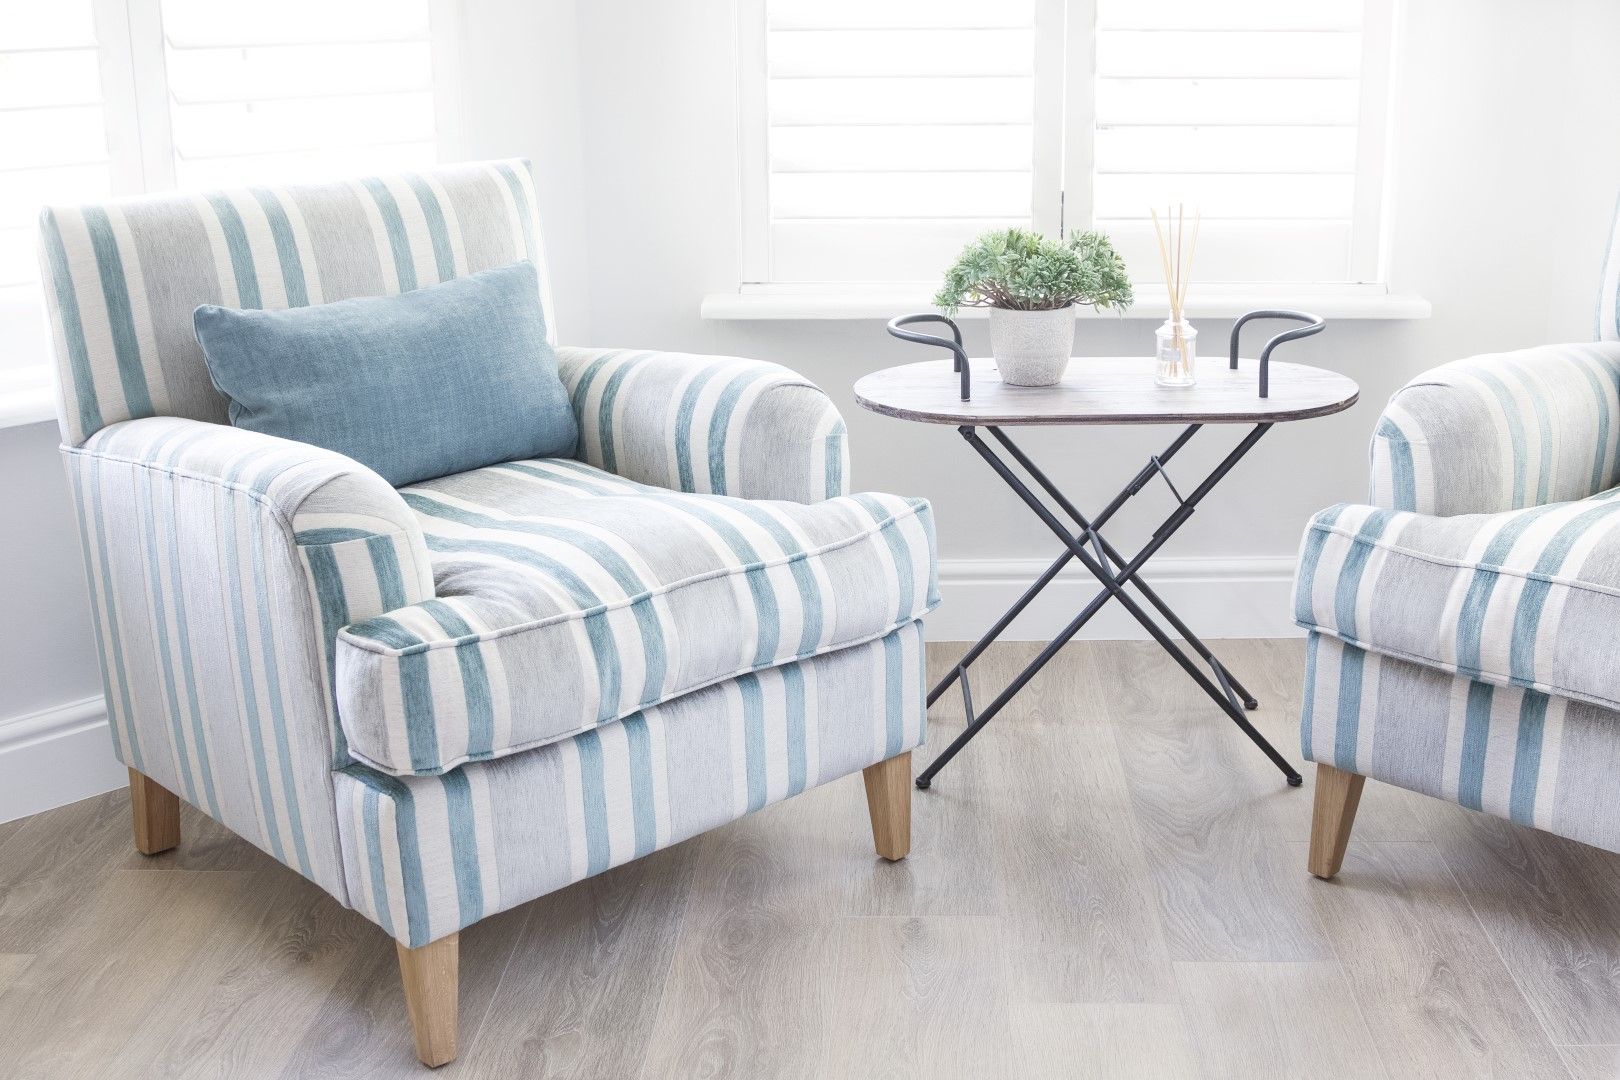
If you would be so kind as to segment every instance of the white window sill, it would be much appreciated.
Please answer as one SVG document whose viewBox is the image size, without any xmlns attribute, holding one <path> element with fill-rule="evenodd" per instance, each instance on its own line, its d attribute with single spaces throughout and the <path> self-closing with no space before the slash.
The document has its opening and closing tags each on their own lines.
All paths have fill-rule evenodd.
<svg viewBox="0 0 1620 1080">
<path fill-rule="evenodd" d="M 0 374 L 0 429 L 57 420 L 53 369 L 44 364 Z"/>
<path fill-rule="evenodd" d="M 703 319 L 725 321 L 790 320 L 886 320 L 900 314 L 935 310 L 931 302 L 932 289 L 924 284 L 832 286 L 744 285 L 736 292 L 707 294 L 700 308 Z M 1428 300 L 1415 294 L 1393 294 L 1379 285 L 1291 285 L 1210 286 L 1192 291 L 1187 300 L 1187 315 L 1192 318 L 1228 319 L 1262 308 L 1291 308 L 1305 310 L 1329 319 L 1390 320 L 1428 319 L 1432 311 Z M 1164 320 L 1168 311 L 1168 295 L 1162 286 L 1138 287 L 1136 302 L 1122 314 L 1078 308 L 1077 318 L 1114 318 Z M 956 317 L 964 319 L 986 318 L 985 308 L 962 308 Z"/>
</svg>

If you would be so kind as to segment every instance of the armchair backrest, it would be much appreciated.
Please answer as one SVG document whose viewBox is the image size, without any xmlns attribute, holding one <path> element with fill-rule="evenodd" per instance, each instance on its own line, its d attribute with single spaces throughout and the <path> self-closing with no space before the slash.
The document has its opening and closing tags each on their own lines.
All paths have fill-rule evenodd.
<svg viewBox="0 0 1620 1080">
<path fill-rule="evenodd" d="M 527 258 L 537 264 L 543 293 L 549 282 L 540 247 L 532 179 L 527 162 L 516 160 L 441 167 L 425 171 L 305 186 L 263 187 L 125 199 L 95 205 L 47 207 L 40 217 L 41 262 L 58 363 L 58 411 L 65 443 L 78 446 L 104 426 L 128 419 L 164 414 L 223 424 L 227 419 L 226 402 L 214 388 L 193 331 L 192 314 L 200 303 L 269 310 L 325 303 L 360 296 L 391 295 Z M 544 303 L 550 336 L 551 305 Z"/>
</svg>

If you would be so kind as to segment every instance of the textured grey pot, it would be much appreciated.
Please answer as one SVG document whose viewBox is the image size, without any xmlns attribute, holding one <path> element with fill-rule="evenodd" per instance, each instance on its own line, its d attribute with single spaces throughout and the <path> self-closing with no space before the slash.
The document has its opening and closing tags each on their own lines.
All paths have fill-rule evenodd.
<svg viewBox="0 0 1620 1080">
<path fill-rule="evenodd" d="M 1061 380 L 1071 355 L 1075 330 L 1075 313 L 1072 305 L 1059 309 L 1031 311 L 989 308 L 989 318 L 992 353 L 1003 381 L 1010 384 L 1028 386 L 1050 386 Z"/>
</svg>

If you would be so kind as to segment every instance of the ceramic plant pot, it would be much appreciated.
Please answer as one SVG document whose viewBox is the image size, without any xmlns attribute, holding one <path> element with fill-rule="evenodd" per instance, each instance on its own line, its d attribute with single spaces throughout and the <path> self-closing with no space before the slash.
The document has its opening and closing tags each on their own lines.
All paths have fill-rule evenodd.
<svg viewBox="0 0 1620 1080">
<path fill-rule="evenodd" d="M 1060 381 L 1069 362 L 1075 331 L 1075 314 L 1072 305 L 1057 309 L 1032 311 L 989 308 L 989 320 L 992 352 L 1003 382 L 1024 386 L 1049 386 Z"/>
</svg>

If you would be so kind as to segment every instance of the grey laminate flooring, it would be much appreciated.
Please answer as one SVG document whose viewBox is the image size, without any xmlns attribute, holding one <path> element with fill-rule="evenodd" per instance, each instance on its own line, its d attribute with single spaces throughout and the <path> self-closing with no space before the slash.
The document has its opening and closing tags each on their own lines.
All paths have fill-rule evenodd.
<svg viewBox="0 0 1620 1080">
<path fill-rule="evenodd" d="M 1149 642 L 1073 644 L 915 803 L 914 854 L 898 865 L 873 856 L 859 779 L 851 778 L 477 925 L 462 934 L 462 1056 L 440 1076 L 1062 1078 L 1620 1077 L 1620 857 L 1370 783 L 1342 878 L 1327 884 L 1304 873 L 1311 789 L 1294 790 Z M 381 931 L 188 808 L 179 850 L 147 860 L 130 847 L 127 796 L 119 791 L 0 827 L 0 1077 L 416 1076 L 392 946 Z M 1221 642 L 1221 652 L 1264 702 L 1255 720 L 1292 757 L 1302 658 L 1299 641 Z M 989 652 L 976 674 L 981 697 L 1034 651 L 1009 644 Z M 954 695 L 935 714 L 929 748 L 941 749 L 962 723 Z M 939 672 L 959 649 L 934 645 L 930 657 Z"/>
</svg>

